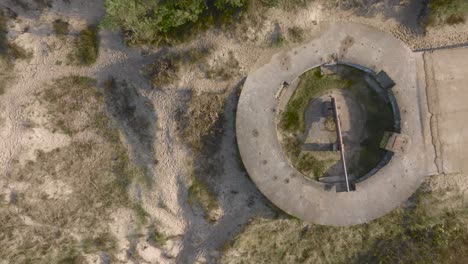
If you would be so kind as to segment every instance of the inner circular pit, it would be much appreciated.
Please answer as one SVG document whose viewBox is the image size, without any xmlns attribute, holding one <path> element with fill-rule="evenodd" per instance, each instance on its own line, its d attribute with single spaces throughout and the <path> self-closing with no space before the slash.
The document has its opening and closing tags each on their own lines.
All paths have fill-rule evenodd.
<svg viewBox="0 0 468 264">
<path fill-rule="evenodd" d="M 290 84 L 285 83 L 283 89 L 278 96 L 279 104 L 279 110 L 276 117 L 278 138 L 284 153 L 291 165 L 308 178 L 328 184 L 346 183 L 346 178 L 352 183 L 366 175 L 380 164 L 387 154 L 387 150 L 381 148 L 381 142 L 386 132 L 394 132 L 394 119 L 391 105 L 386 91 L 374 81 L 375 76 L 351 66 L 336 64 L 329 64 L 311 69 L 302 74 Z M 340 131 L 337 130 L 337 120 L 339 120 Z M 343 148 L 344 166 L 341 152 Z M 341 135 L 341 146 L 338 131 Z"/>
</svg>

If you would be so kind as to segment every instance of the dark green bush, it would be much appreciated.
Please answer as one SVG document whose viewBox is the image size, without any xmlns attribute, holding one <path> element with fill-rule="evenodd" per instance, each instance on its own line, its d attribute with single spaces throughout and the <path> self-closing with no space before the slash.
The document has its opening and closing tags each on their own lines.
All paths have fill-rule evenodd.
<svg viewBox="0 0 468 264">
<path fill-rule="evenodd" d="M 247 0 L 180 0 L 178 1 L 166 0 L 159 1 L 155 0 L 145 0 L 141 1 L 133 0 L 105 0 L 106 15 L 102 24 L 106 28 L 123 30 L 127 43 L 132 44 L 140 44 L 145 43 L 158 44 L 162 43 L 166 44 L 170 44 L 186 38 L 198 31 L 214 25 L 230 22 L 232 16 L 242 10 L 247 4 Z"/>
</svg>

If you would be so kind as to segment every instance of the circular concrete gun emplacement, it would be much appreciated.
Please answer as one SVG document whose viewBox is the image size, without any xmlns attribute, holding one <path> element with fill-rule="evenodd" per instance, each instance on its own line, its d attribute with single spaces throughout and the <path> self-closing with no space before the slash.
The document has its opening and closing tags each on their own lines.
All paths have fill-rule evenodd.
<svg viewBox="0 0 468 264">
<path fill-rule="evenodd" d="M 418 87 L 416 72 L 417 55 L 392 36 L 372 28 L 357 24 L 326 23 L 320 25 L 320 34 L 309 43 L 273 57 L 271 61 L 250 74 L 246 80 L 238 105 L 236 125 L 237 139 L 241 156 L 248 173 L 263 194 L 282 210 L 305 221 L 326 225 L 348 225 L 364 223 L 384 215 L 404 202 L 419 186 L 427 174 L 432 155 L 428 155 L 425 117 L 428 111 L 419 103 L 425 96 Z"/>
</svg>

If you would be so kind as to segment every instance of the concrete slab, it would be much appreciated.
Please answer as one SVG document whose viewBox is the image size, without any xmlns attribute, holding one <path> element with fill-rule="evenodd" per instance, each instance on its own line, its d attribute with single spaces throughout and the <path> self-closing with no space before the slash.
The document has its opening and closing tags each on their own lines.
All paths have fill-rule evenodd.
<svg viewBox="0 0 468 264">
<path fill-rule="evenodd" d="M 468 48 L 459 48 L 424 53 L 424 58 L 426 74 L 429 111 L 432 113 L 431 124 L 433 132 L 433 139 L 437 152 L 437 157 L 439 168 L 439 173 L 447 174 L 468 172 L 468 164 L 465 159 L 468 155 Z"/>
<path fill-rule="evenodd" d="M 307 44 L 274 56 L 271 61 L 250 74 L 247 78 L 239 101 L 236 124 L 236 130 L 240 153 L 245 166 L 250 176 L 264 195 L 280 208 L 288 213 L 306 221 L 319 224 L 341 226 L 365 223 L 386 214 L 408 199 L 420 185 L 426 175 L 434 171 L 434 149 L 431 144 L 425 91 L 420 88 L 416 65 L 421 63 L 421 54 L 415 54 L 394 37 L 378 30 L 359 24 L 333 22 L 321 24 L 322 34 Z M 402 133 L 411 137 L 412 143 L 405 155 L 394 158 L 374 175 L 356 184 L 356 191 L 348 193 L 337 193 L 333 190 L 327 190 L 325 184 L 308 179 L 289 164 L 282 151 L 278 141 L 275 121 L 278 105 L 275 95 L 282 82 L 286 81 L 291 83 L 306 70 L 321 65 L 330 57 L 335 57 L 341 62 L 361 65 L 374 71 L 384 70 L 397 83 L 393 89 L 397 101 L 401 108 Z M 291 61 L 290 67 L 285 68 L 280 65 L 285 60 Z M 349 43 L 344 48 L 343 43 Z"/>
</svg>

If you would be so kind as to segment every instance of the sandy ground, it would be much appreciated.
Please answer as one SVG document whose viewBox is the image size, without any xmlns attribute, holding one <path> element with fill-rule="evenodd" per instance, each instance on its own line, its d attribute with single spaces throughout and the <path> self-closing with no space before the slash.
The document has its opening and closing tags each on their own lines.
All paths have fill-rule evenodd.
<svg viewBox="0 0 468 264">
<path fill-rule="evenodd" d="M 143 207 L 163 228 L 164 233 L 171 237 L 165 247 L 157 248 L 148 245 L 143 241 L 138 241 L 136 246 L 143 263 L 172 263 L 215 262 L 221 254 L 219 250 L 230 239 L 255 215 L 271 215 L 271 211 L 265 204 L 264 199 L 239 166 L 234 136 L 234 112 L 237 102 L 235 96 L 227 100 L 225 130 L 218 153 L 224 172 L 216 181 L 217 198 L 222 210 L 221 218 L 214 224 L 209 223 L 186 203 L 187 192 L 186 175 L 187 159 L 191 154 L 177 138 L 175 112 L 180 107 L 184 92 L 190 88 L 197 92 L 226 90 L 235 87 L 247 73 L 268 61 L 272 54 L 282 51 L 267 45 L 277 24 L 284 33 L 291 25 L 306 28 L 306 38 L 312 38 L 318 29 L 316 23 L 325 20 L 339 20 L 359 22 L 372 25 L 394 34 L 415 49 L 424 49 L 449 45 L 458 45 L 468 41 L 467 25 L 431 29 L 422 37 L 415 15 L 421 7 L 421 1 L 404 1 L 400 4 L 377 4 L 365 12 L 358 10 L 327 11 L 326 6 L 318 3 L 294 13 L 286 13 L 281 10 L 270 10 L 258 26 L 246 26 L 231 34 L 210 31 L 187 45 L 213 44 L 215 48 L 209 59 L 224 59 L 230 50 L 239 62 L 240 72 L 236 79 L 228 81 L 207 80 L 200 71 L 193 67 L 183 68 L 179 82 L 161 89 L 153 89 L 148 81 L 140 73 L 140 69 L 154 60 L 158 50 L 149 49 L 149 55 L 142 55 L 141 49 L 125 47 L 119 34 L 104 30 L 100 32 L 101 44 L 100 54 L 96 64 L 88 68 L 58 65 L 57 61 L 64 61 L 70 47 L 71 39 L 64 42 L 58 40 L 52 33 L 51 22 L 58 18 L 65 18 L 71 23 L 71 33 L 76 34 L 87 24 L 97 24 L 104 14 L 103 1 L 53 1 L 50 8 L 44 7 L 41 11 L 18 8 L 12 1 L 6 0 L 0 4 L 12 8 L 19 14 L 19 18 L 9 24 L 9 39 L 34 53 L 31 61 L 18 61 L 15 66 L 16 79 L 0 99 L 0 193 L 7 194 L 12 190 L 21 191 L 21 183 L 3 181 L 1 175 L 33 158 L 36 150 L 49 151 L 69 144 L 68 136 L 58 133 L 53 133 L 45 128 L 42 107 L 35 102 L 35 93 L 39 91 L 43 84 L 59 77 L 76 74 L 94 77 L 101 83 L 113 76 L 126 81 L 137 88 L 153 105 L 157 127 L 153 141 L 155 156 L 141 156 L 142 161 L 157 160 L 157 165 L 151 167 L 154 180 L 158 183 L 150 190 L 144 190 L 141 196 Z M 125 253 L 130 245 L 128 237 L 130 221 L 123 211 L 114 213 L 114 222 L 109 225 L 118 238 L 121 252 L 118 256 L 124 262 L 129 262 Z M 67 187 L 56 181 L 44 187 L 47 193 L 59 197 L 68 195 Z M 133 153 L 143 152 L 128 136 L 127 143 Z M 103 258 L 94 256 L 88 260 L 96 262 Z M 26 129 L 28 123 L 36 124 L 34 129 Z M 162 202 L 171 210 L 165 210 L 160 207 Z"/>
</svg>

